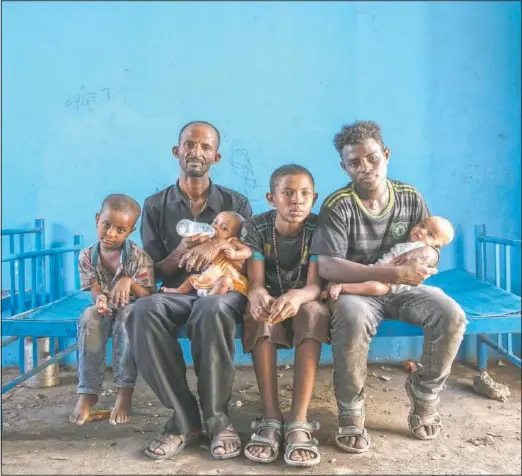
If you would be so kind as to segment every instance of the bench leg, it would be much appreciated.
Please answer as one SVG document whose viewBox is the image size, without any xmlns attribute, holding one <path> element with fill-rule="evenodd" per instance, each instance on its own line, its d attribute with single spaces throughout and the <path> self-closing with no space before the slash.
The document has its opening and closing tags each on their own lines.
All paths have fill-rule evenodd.
<svg viewBox="0 0 522 476">
<path fill-rule="evenodd" d="M 481 372 L 487 370 L 488 352 L 488 345 L 482 340 L 481 335 L 477 335 L 477 343 L 478 365 L 478 370 Z"/>
</svg>

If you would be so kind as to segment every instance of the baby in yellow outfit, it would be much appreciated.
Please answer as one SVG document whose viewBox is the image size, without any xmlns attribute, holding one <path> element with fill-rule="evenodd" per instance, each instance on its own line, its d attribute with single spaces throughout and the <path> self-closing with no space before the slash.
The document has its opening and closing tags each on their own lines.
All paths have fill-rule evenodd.
<svg viewBox="0 0 522 476">
<path fill-rule="evenodd" d="M 231 246 L 221 251 L 214 261 L 200 274 L 191 275 L 177 288 L 168 288 L 162 287 L 161 291 L 168 293 L 188 294 L 196 289 L 200 296 L 224 294 L 230 291 L 238 291 L 247 297 L 248 289 L 248 280 L 242 273 L 245 261 L 250 257 L 252 253 L 249 247 L 241 243 L 237 237 L 245 218 L 234 212 L 221 212 L 215 218 L 211 225 L 217 231 L 212 239 L 219 239 L 226 240 Z"/>
</svg>

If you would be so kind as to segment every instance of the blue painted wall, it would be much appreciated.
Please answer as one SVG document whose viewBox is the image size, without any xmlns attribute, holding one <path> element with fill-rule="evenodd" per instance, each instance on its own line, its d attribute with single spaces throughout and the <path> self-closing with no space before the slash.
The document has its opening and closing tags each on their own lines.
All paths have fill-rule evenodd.
<svg viewBox="0 0 522 476">
<path fill-rule="evenodd" d="M 2 10 L 2 210 L 2 227 L 29 226 L 37 216 L 46 218 L 48 246 L 71 242 L 73 233 L 83 233 L 87 244 L 95 239 L 94 215 L 106 193 L 125 192 L 140 200 L 175 181 L 179 169 L 170 152 L 182 124 L 200 118 L 214 122 L 223 133 L 222 162 L 213 171 L 214 180 L 248 194 L 256 213 L 266 210 L 264 198 L 271 170 L 285 162 L 299 162 L 315 174 L 320 200 L 345 183 L 331 139 L 343 124 L 358 119 L 374 119 L 382 125 L 385 141 L 392 151 L 389 176 L 414 184 L 423 193 L 433 213 L 447 216 L 456 226 L 459 238 L 442 253 L 441 270 L 456 266 L 474 270 L 473 225 L 486 222 L 490 233 L 520 239 L 520 125 L 520 4 L 515 2 L 175 2 L 113 2 L 25 3 L 4 3 Z M 418 339 L 407 339 L 401 347 L 403 353 L 419 352 Z M 520 292 L 519 269 L 513 286 Z"/>
</svg>

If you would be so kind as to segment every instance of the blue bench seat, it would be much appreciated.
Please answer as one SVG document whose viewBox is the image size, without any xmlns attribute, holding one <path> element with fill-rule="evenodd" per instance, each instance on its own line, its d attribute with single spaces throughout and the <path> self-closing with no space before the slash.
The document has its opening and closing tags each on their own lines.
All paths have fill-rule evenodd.
<svg viewBox="0 0 522 476">
<path fill-rule="evenodd" d="M 426 281 L 427 284 L 439 287 L 460 304 L 464 310 L 469 321 L 465 335 L 499 333 L 521 333 L 521 297 L 479 279 L 470 273 L 460 270 L 454 269 L 442 272 Z M 42 309 L 25 315 L 21 318 L 2 318 L 2 334 L 13 336 L 50 336 L 75 338 L 77 331 L 77 320 L 84 309 L 92 303 L 90 292 L 86 291 L 72 294 Z M 402 322 L 391 320 L 386 320 L 379 325 L 377 337 L 400 337 L 422 335 L 421 328 Z M 237 325 L 236 337 L 241 337 L 241 327 Z M 186 337 L 182 327 L 179 336 Z"/>
</svg>

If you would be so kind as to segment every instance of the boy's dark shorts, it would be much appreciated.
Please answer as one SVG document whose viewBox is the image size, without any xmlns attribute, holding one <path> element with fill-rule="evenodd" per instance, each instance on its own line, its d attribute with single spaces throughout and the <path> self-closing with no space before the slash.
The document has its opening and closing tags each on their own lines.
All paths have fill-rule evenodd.
<svg viewBox="0 0 522 476">
<path fill-rule="evenodd" d="M 301 305 L 295 317 L 287 319 L 281 323 L 271 326 L 264 322 L 255 321 L 250 312 L 250 306 L 248 305 L 245 313 L 242 340 L 243 350 L 246 354 L 251 352 L 259 338 L 268 337 L 268 341 L 273 344 L 276 344 L 278 348 L 284 348 L 289 349 L 293 347 L 297 347 L 303 340 L 309 338 L 314 339 L 322 343 L 330 343 L 330 323 L 331 315 L 327 305 L 316 301 Z"/>
</svg>

